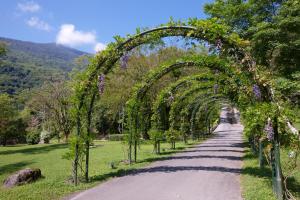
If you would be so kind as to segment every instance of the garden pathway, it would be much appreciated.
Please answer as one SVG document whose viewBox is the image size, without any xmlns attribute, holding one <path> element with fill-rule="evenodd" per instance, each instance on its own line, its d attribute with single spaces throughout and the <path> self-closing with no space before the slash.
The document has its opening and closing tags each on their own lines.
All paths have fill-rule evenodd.
<svg viewBox="0 0 300 200">
<path fill-rule="evenodd" d="M 242 133 L 243 127 L 239 121 L 239 115 L 236 110 L 232 113 L 224 108 L 221 113 L 221 123 L 214 132 L 215 136 L 199 145 L 195 146 L 164 160 L 155 162 L 149 166 L 139 170 L 129 175 L 112 179 L 95 187 L 72 196 L 68 199 L 77 200 L 241 200 L 240 176 L 242 167 L 243 145 Z"/>
</svg>

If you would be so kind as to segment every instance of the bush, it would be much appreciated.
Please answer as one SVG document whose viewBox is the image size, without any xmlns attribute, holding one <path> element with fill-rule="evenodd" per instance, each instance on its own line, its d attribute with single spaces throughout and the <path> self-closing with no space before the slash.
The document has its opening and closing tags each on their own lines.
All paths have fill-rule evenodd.
<svg viewBox="0 0 300 200">
<path fill-rule="evenodd" d="M 38 144 L 40 140 L 40 135 L 39 131 L 35 130 L 33 131 L 31 131 L 27 133 L 26 137 L 26 141 L 27 143 L 32 145 L 34 144 Z"/>
<path fill-rule="evenodd" d="M 109 135 L 108 138 L 109 141 L 121 141 L 125 140 L 125 139 L 127 135 L 128 134 L 111 134 L 113 135 Z"/>
<path fill-rule="evenodd" d="M 44 142 L 42 143 L 48 144 L 51 138 L 51 133 L 45 130 L 43 130 L 42 132 L 41 130 L 40 136 L 40 140 Z"/>
<path fill-rule="evenodd" d="M 164 135 L 162 131 L 158 131 L 158 130 L 151 129 L 149 132 L 149 135 L 152 142 L 155 143 L 158 141 L 160 141 L 164 140 Z"/>
<path fill-rule="evenodd" d="M 167 142 L 174 142 L 179 139 L 181 134 L 180 131 L 172 129 L 170 129 L 166 131 L 165 132 Z"/>
<path fill-rule="evenodd" d="M 26 140 L 26 132 L 25 130 L 26 126 L 22 119 L 18 119 L 16 120 L 12 120 L 7 123 L 6 122 L 5 128 L 3 127 L 4 128 L 0 130 L 0 144 L 5 146 L 6 145 L 14 145 L 20 143 L 24 143 Z"/>
<path fill-rule="evenodd" d="M 171 148 L 174 149 L 175 149 L 175 144 L 176 140 L 178 140 L 179 139 L 181 134 L 180 131 L 174 130 L 175 129 L 170 129 L 166 131 L 165 132 L 167 142 L 168 142 L 171 144 Z"/>
</svg>

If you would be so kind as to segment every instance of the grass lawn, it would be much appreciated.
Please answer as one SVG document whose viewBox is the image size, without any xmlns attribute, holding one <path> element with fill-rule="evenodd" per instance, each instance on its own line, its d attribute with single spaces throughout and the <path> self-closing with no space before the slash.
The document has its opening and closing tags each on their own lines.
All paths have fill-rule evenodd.
<svg viewBox="0 0 300 200">
<path fill-rule="evenodd" d="M 164 152 L 160 155 L 154 155 L 152 152 L 153 148 L 151 144 L 145 144 L 141 145 L 138 155 L 138 163 L 131 165 L 124 164 L 122 163 L 118 164 L 116 169 L 111 169 L 109 163 L 113 162 L 118 163 L 126 158 L 126 146 L 122 142 L 112 141 L 95 141 L 95 148 L 92 148 L 90 154 L 90 176 L 92 179 L 90 183 L 81 183 L 76 187 L 66 181 L 70 178 L 71 172 L 71 161 L 63 159 L 62 156 L 68 149 L 67 144 L 50 144 L 28 145 L 24 145 L 9 147 L 0 147 L 0 182 L 2 183 L 8 175 L 16 171 L 27 167 L 40 168 L 44 177 L 44 178 L 37 181 L 31 184 L 15 187 L 11 189 L 6 189 L 0 186 L 0 200 L 11 200 L 24 199 L 28 200 L 32 199 L 36 200 L 57 199 L 73 192 L 89 188 L 109 178 L 123 174 L 128 170 L 142 167 L 148 164 L 152 161 L 157 160 L 161 157 L 167 156 L 188 146 L 182 143 L 176 143 L 177 150 L 169 150 L 169 144 L 164 143 L 161 147 Z"/>
<path fill-rule="evenodd" d="M 246 200 L 276 200 L 276 199 L 272 191 L 271 176 L 271 171 L 269 167 L 262 169 L 259 168 L 258 161 L 257 157 L 247 148 L 243 158 L 243 169 L 241 178 L 242 188 L 243 198 Z"/>
<path fill-rule="evenodd" d="M 298 121 L 293 125 L 295 125 L 295 129 L 296 127 L 299 131 L 300 129 L 300 121 Z"/>
<path fill-rule="evenodd" d="M 276 200 L 275 196 L 272 191 L 271 170 L 269 166 L 267 166 L 263 169 L 259 169 L 258 158 L 248 149 L 247 149 L 243 159 L 244 163 L 243 164 L 243 168 L 241 180 L 242 186 L 243 198 L 246 200 Z M 296 199 L 300 199 L 300 171 L 297 171 L 293 176 L 293 177 L 288 180 L 288 187 Z M 281 152 L 282 166 L 283 172 L 285 175 L 285 168 L 284 164 L 288 157 L 288 151 L 284 149 Z"/>
</svg>

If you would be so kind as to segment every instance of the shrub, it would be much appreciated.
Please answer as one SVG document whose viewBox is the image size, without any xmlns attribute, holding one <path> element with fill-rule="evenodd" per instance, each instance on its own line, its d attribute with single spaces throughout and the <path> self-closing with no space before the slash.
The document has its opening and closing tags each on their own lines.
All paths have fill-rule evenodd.
<svg viewBox="0 0 300 200">
<path fill-rule="evenodd" d="M 6 145 L 14 145 L 20 143 L 24 143 L 26 140 L 25 136 L 26 136 L 25 126 L 26 126 L 22 119 L 18 119 L 16 120 L 12 120 L 6 123 L 4 128 L 0 130 L 0 144 L 5 146 Z"/>
<path fill-rule="evenodd" d="M 125 139 L 127 135 L 128 134 L 111 134 L 113 135 L 109 135 L 108 138 L 109 141 L 121 141 L 125 140 Z"/>
<path fill-rule="evenodd" d="M 163 132 L 161 131 L 156 130 L 152 129 L 149 131 L 149 135 L 152 142 L 154 143 L 158 141 L 162 141 L 164 138 Z"/>
<path fill-rule="evenodd" d="M 181 134 L 180 131 L 172 129 L 170 129 L 166 131 L 165 132 L 167 143 L 168 141 L 171 145 L 171 148 L 174 149 L 175 149 L 175 144 L 176 140 L 178 140 L 179 139 Z"/>
<path fill-rule="evenodd" d="M 181 134 L 180 131 L 172 129 L 170 129 L 166 131 L 165 132 L 167 142 L 174 142 L 179 139 Z"/>
<path fill-rule="evenodd" d="M 33 144 L 31 145 L 35 144 L 38 144 L 40 140 L 40 135 L 39 131 L 35 130 L 28 132 L 26 136 L 26 142 L 29 144 Z"/>
<path fill-rule="evenodd" d="M 152 129 L 149 132 L 149 134 L 151 141 L 154 146 L 154 152 L 158 154 L 160 153 L 160 143 L 164 138 L 163 132 L 158 130 Z"/>
<path fill-rule="evenodd" d="M 48 144 L 51 138 L 51 133 L 45 130 L 43 130 L 42 132 L 41 130 L 40 136 L 40 140 L 44 142 L 46 144 Z"/>
</svg>

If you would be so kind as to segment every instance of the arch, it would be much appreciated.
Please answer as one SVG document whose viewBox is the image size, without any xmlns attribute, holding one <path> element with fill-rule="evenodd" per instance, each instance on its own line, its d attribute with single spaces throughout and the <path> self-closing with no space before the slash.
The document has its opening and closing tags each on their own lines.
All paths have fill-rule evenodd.
<svg viewBox="0 0 300 200">
<path fill-rule="evenodd" d="M 203 127 L 207 129 L 207 133 L 210 133 L 210 121 L 207 125 L 208 118 L 209 119 L 211 114 L 216 110 L 215 104 L 218 104 L 222 102 L 224 100 L 222 99 L 212 99 L 212 100 L 204 102 L 205 103 L 201 104 L 196 109 L 194 105 L 194 109 L 190 112 L 194 113 L 193 112 L 197 113 L 193 117 L 191 113 L 191 115 L 189 120 L 188 121 L 190 130 L 186 130 L 190 132 L 190 135 L 193 135 L 195 139 L 196 135 L 199 140 L 199 134 L 195 134 L 196 128 L 193 127 L 196 127 L 196 119 L 198 124 L 199 122 L 200 124 L 199 117 L 200 111 L 204 111 L 205 112 L 201 114 L 204 114 L 205 122 L 204 120 L 205 127 Z"/>
<path fill-rule="evenodd" d="M 218 102 L 216 101 L 220 101 L 224 102 L 228 99 L 224 98 L 224 96 L 216 97 L 212 96 L 211 99 L 209 98 L 204 102 L 200 102 L 198 101 L 196 105 L 193 109 L 191 116 L 190 123 L 190 127 L 191 135 L 193 135 L 195 130 L 194 131 L 195 118 L 198 111 L 202 109 L 202 107 L 203 107 L 208 104 Z"/>
<path fill-rule="evenodd" d="M 150 71 L 147 75 L 144 82 L 135 85 L 133 94 L 131 99 L 127 101 L 126 105 L 128 117 L 130 134 L 129 139 L 129 160 L 131 163 L 132 157 L 131 159 L 132 149 L 132 145 L 134 145 L 134 159 L 136 162 L 137 147 L 139 139 L 139 130 L 141 118 L 139 111 L 141 107 L 142 100 L 149 89 L 153 84 L 163 76 L 168 73 L 175 69 L 186 67 L 191 67 L 193 66 L 202 68 L 204 67 L 222 72 L 229 77 L 234 77 L 234 71 L 227 62 L 221 59 L 216 56 L 192 56 L 186 57 L 181 59 L 181 60 L 171 64 L 166 64 L 159 67 L 158 69 Z"/>
<path fill-rule="evenodd" d="M 139 99 L 143 98 L 145 94 L 153 84 L 163 76 L 172 71 L 172 70 L 179 69 L 185 67 L 191 67 L 208 68 L 212 70 L 218 70 L 226 75 L 231 78 L 234 78 L 235 73 L 233 69 L 226 61 L 221 59 L 216 56 L 205 56 L 199 55 L 201 56 L 195 56 L 185 57 L 178 60 L 174 62 L 168 63 L 161 66 L 154 70 L 152 70 L 146 75 L 145 79 L 146 80 L 141 83 L 139 83 L 135 86 L 134 87 L 133 98 Z"/>
<path fill-rule="evenodd" d="M 81 76 L 81 80 L 75 87 L 76 105 L 76 111 L 77 141 L 81 133 L 81 121 L 83 113 L 82 111 L 83 107 L 92 108 L 94 102 L 93 98 L 88 96 L 93 96 L 97 87 L 97 76 L 102 73 L 104 75 L 110 72 L 112 68 L 121 57 L 129 51 L 143 44 L 146 44 L 161 38 L 173 36 L 181 36 L 187 38 L 192 38 L 198 40 L 204 40 L 213 45 L 215 45 L 217 40 L 222 42 L 223 46 L 222 48 L 224 53 L 232 56 L 236 60 L 236 64 L 244 66 L 248 69 L 255 69 L 255 65 L 252 61 L 251 58 L 242 47 L 246 46 L 248 43 L 240 39 L 237 34 L 230 33 L 226 27 L 219 24 L 215 19 L 207 20 L 189 19 L 186 23 L 170 21 L 165 27 L 165 25 L 149 30 L 142 32 L 138 29 L 136 34 L 132 36 L 129 36 L 125 39 L 118 36 L 116 38 L 115 36 L 116 42 L 108 45 L 107 49 L 97 54 L 94 59 L 92 59 L 90 64 L 85 72 Z M 77 174 L 79 145 L 78 140 L 75 144 L 75 156 L 73 164 L 73 179 L 76 186 L 77 184 Z M 87 112 L 87 120 L 91 120 L 91 112 Z M 255 70 L 248 70 L 250 74 L 254 74 Z M 87 152 L 89 149 L 89 144 L 87 144 Z M 90 130 L 88 126 L 86 130 Z"/>
<path fill-rule="evenodd" d="M 210 74 L 197 74 L 197 75 L 185 77 L 181 79 L 180 79 L 166 88 L 165 88 L 158 94 L 154 103 L 153 104 L 153 114 L 151 120 L 153 124 L 153 126 L 157 128 L 159 130 L 165 130 L 162 128 L 165 120 L 163 115 L 160 115 L 162 109 L 165 109 L 167 103 L 166 100 L 169 95 L 170 97 L 170 93 L 173 95 L 177 93 L 178 90 L 182 87 L 187 87 L 195 85 L 193 84 L 197 84 L 201 85 L 201 89 L 207 89 L 212 87 L 208 87 L 213 83 L 212 81 L 214 80 L 214 76 Z M 161 122 L 160 124 L 158 123 Z"/>
<path fill-rule="evenodd" d="M 207 132 L 205 133 L 210 134 L 211 134 L 212 128 L 215 128 L 213 127 L 212 126 L 211 121 L 212 115 L 217 114 L 214 112 L 218 112 L 217 115 L 217 119 L 219 119 L 219 111 L 221 107 L 220 104 L 222 103 L 216 102 L 217 105 L 213 104 L 214 105 L 209 105 L 204 117 L 205 119 L 205 121 Z M 196 115 L 196 119 L 199 123 L 199 120 L 197 116 L 199 115 L 200 110 L 201 111 L 200 109 Z"/>
<path fill-rule="evenodd" d="M 179 23 L 170 22 L 166 25 L 162 25 L 159 27 L 142 32 L 141 33 L 139 29 L 135 35 L 128 35 L 127 39 L 116 36 L 116 42 L 109 44 L 107 49 L 99 53 L 92 61 L 91 65 L 89 65 L 86 76 L 88 80 L 83 83 L 82 87 L 78 88 L 79 93 L 81 93 L 79 98 L 82 102 L 87 94 L 88 90 L 96 80 L 96 76 L 100 73 L 106 74 L 109 73 L 114 64 L 127 52 L 139 46 L 161 38 L 173 36 L 181 36 L 187 38 L 191 38 L 199 40 L 204 40 L 215 46 L 216 40 L 221 40 L 223 45 L 223 49 L 229 52 L 233 49 L 238 49 L 240 55 L 235 55 L 238 57 L 244 57 L 240 56 L 246 54 L 241 47 L 246 46 L 247 42 L 243 41 L 237 34 L 231 33 L 225 27 L 220 25 L 214 20 L 204 20 L 190 19 L 188 22 L 184 23 L 183 22 Z"/>
<path fill-rule="evenodd" d="M 166 88 L 158 95 L 154 104 L 154 106 L 153 113 L 151 118 L 152 130 L 157 132 L 152 137 L 154 144 L 154 149 L 156 153 L 160 153 L 160 140 L 162 139 L 163 131 L 167 131 L 166 121 L 170 121 L 169 120 L 166 115 L 166 103 L 164 100 L 165 94 L 168 94 L 168 91 L 173 91 L 179 89 L 179 86 L 183 86 L 183 83 L 187 83 L 187 82 L 192 80 L 195 79 L 194 82 L 190 82 L 189 86 L 196 86 L 193 84 L 197 84 L 197 90 L 204 90 L 213 88 L 211 87 L 210 86 L 212 82 L 206 82 L 202 83 L 201 79 L 204 76 L 200 74 L 195 76 L 189 77 L 184 78 L 179 80 L 173 84 Z M 185 136 L 184 139 L 186 141 Z"/>
</svg>

